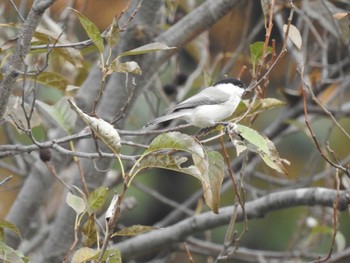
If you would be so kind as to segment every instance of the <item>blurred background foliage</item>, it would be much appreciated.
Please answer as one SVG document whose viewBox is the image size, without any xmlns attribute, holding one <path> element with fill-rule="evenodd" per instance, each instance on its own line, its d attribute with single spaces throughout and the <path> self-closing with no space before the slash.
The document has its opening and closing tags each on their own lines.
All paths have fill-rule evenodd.
<svg viewBox="0 0 350 263">
<path fill-rule="evenodd" d="M 248 66 L 241 76 L 244 83 L 249 84 L 251 79 L 249 45 L 257 41 L 265 41 L 264 17 L 260 1 L 244 1 L 208 31 L 201 34 L 162 66 L 151 88 L 140 97 L 129 115 L 126 130 L 138 130 L 152 118 L 162 113 L 176 100 L 189 96 L 223 75 L 238 76 L 243 66 Z M 305 1 L 317 8 L 311 11 L 300 1 L 293 1 L 298 10 L 292 22 L 302 31 L 303 37 L 309 36 L 304 49 L 308 53 L 305 59 L 313 86 L 322 100 L 334 109 L 341 111 L 341 106 L 350 99 L 349 83 L 338 92 L 343 77 L 349 74 L 349 50 L 350 22 L 348 17 L 340 20 L 332 20 L 332 16 L 322 17 L 317 20 L 312 15 L 323 10 L 322 6 L 327 4 L 329 13 L 350 11 L 349 1 Z M 311 240 L 312 228 L 306 224 L 307 217 L 314 217 L 322 225 L 332 228 L 332 209 L 316 208 L 294 208 L 273 212 L 262 219 L 248 220 L 248 231 L 239 243 L 243 246 L 255 249 L 280 251 L 295 248 L 304 248 L 317 253 L 328 253 L 331 235 L 318 233 L 322 238 Z M 273 184 L 250 174 L 244 174 L 244 183 L 247 187 L 247 199 L 274 190 L 313 185 L 334 188 L 334 173 L 313 181 L 313 176 L 329 167 L 320 156 L 301 118 L 285 121 L 292 125 L 284 134 L 279 135 L 275 143 L 281 157 L 287 159 L 292 164 L 287 167 L 289 178 L 282 178 L 263 164 L 258 165 L 255 171 L 279 180 L 286 180 L 286 185 Z M 136 183 L 155 190 L 169 199 L 182 203 L 200 188 L 200 183 L 193 178 L 167 170 L 153 169 L 137 177 Z M 262 85 L 267 87 L 266 97 L 277 98 L 286 102 L 301 100 L 299 92 L 301 84 L 296 72 L 296 63 L 288 52 L 279 62 Z M 137 206 L 122 217 L 121 224 L 125 225 L 140 224 L 151 225 L 163 219 L 173 208 L 164 204 L 135 185 L 129 189 L 128 196 L 136 198 Z M 79 86 L 89 73 L 90 67 L 96 63 L 96 49 L 91 47 L 71 53 L 74 58 L 74 63 L 68 63 L 58 55 L 51 58 L 48 67 L 66 78 L 71 85 Z M 5 168 L 14 164 L 12 158 L 1 159 L 0 180 L 12 174 L 13 179 L 0 188 L 0 219 L 5 217 L 26 176 L 25 171 L 32 158 L 37 158 L 37 153 L 33 152 L 20 157 L 23 166 L 19 168 L 20 174 Z M 328 117 L 322 114 L 313 116 L 312 126 L 320 143 L 324 146 L 328 143 L 339 160 L 349 157 L 350 142 Z M 117 11 L 121 12 L 129 3 L 125 0 L 82 1 L 74 1 L 73 7 L 81 12 L 96 24 L 101 31 L 107 28 Z M 87 37 L 76 18 L 66 11 L 67 2 L 59 0 L 52 7 L 45 22 L 64 20 L 69 42 L 82 41 Z M 8 40 L 16 36 L 18 28 L 6 26 L 17 22 L 16 14 L 9 2 L 4 1 L 0 3 L 1 19 L 0 41 L 2 48 L 0 56 L 3 61 L 11 51 L 11 44 Z M 173 1 L 167 0 L 164 7 L 165 19 L 159 26 L 162 30 L 170 27 L 204 1 L 191 1 L 185 0 Z M 0 128 L 0 144 L 18 143 L 31 144 L 30 140 L 8 124 Z M 67 91 L 45 86 L 39 86 L 36 98 L 50 104 L 57 102 Z M 252 126 L 257 130 L 262 132 L 278 117 L 283 108 L 278 108 L 261 113 Z M 343 61 L 345 66 L 333 74 L 333 79 L 325 79 L 323 65 L 318 53 L 321 48 L 316 37 L 320 36 L 326 45 L 327 66 L 331 69 Z M 339 230 L 349 243 L 350 226 L 348 212 L 341 212 Z M 222 227 L 208 233 L 216 243 L 222 244 L 227 227 Z M 51 124 L 45 123 L 33 129 L 33 135 L 39 141 L 45 140 L 47 127 Z M 276 1 L 276 9 L 286 22 L 290 11 L 284 1 Z M 221 206 L 232 205 L 235 199 L 232 187 L 222 195 Z M 275 39 L 277 53 L 281 48 L 283 41 L 277 25 L 272 30 L 271 39 Z M 30 58 L 37 67 L 45 64 L 45 54 L 32 54 Z M 339 120 L 345 131 L 350 132 L 349 110 Z M 32 1 L 15 1 L 22 13 L 26 13 Z M 186 261 L 187 255 L 179 253 L 172 262 Z M 126 147 L 122 149 L 125 154 L 136 154 L 134 148 Z M 235 57 L 234 64 L 227 70 L 223 70 L 232 57 Z M 145 143 L 149 138 L 124 138 Z M 188 128 L 183 131 L 189 134 L 197 132 L 195 128 Z M 198 211 L 207 210 L 206 205 L 198 203 Z M 194 262 L 206 262 L 199 255 Z M 237 232 L 243 231 L 243 225 L 238 223 Z M 308 31 L 302 26 L 306 23 L 310 23 Z M 234 149 L 229 149 L 232 159 L 235 154 Z M 193 75 L 195 69 L 199 69 L 198 75 Z M 297 96 L 285 95 L 291 91 Z M 53 188 L 59 193 L 60 185 Z M 55 201 L 48 201 L 49 208 Z M 189 77 L 192 84 L 187 88 Z M 47 209 L 55 213 L 52 207 Z M 335 27 L 339 32 L 332 32 Z M 118 170 L 118 163 L 113 169 Z M 22 94 L 18 88 L 17 95 Z"/>
</svg>

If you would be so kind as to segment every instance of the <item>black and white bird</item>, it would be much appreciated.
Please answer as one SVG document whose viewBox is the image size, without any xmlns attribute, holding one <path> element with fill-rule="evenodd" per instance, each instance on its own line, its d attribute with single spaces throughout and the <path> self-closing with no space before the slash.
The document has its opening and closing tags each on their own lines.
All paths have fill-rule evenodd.
<svg viewBox="0 0 350 263">
<path fill-rule="evenodd" d="M 178 104 L 166 114 L 151 121 L 144 127 L 148 127 L 156 125 L 160 123 L 174 119 L 182 119 L 192 125 L 202 128 L 210 127 L 219 124 L 224 120 L 228 118 L 233 114 L 240 102 L 246 86 L 239 80 L 235 78 L 226 78 L 215 83 L 214 85 L 207 88 Z"/>
</svg>

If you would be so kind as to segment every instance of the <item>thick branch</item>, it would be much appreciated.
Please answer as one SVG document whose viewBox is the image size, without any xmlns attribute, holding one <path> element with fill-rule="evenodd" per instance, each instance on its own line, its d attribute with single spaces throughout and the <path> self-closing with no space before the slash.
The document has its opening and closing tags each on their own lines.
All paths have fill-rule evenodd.
<svg viewBox="0 0 350 263">
<path fill-rule="evenodd" d="M 230 221 L 235 208 L 234 206 L 222 208 L 219 214 L 214 214 L 210 212 L 204 213 L 184 220 L 176 224 L 163 229 L 156 230 L 127 240 L 116 245 L 117 248 L 122 252 L 123 260 L 130 259 L 160 248 L 163 246 L 169 246 L 169 244 L 182 241 L 192 234 L 228 224 Z M 300 189 L 291 190 L 269 194 L 261 198 L 245 203 L 245 209 L 248 219 L 263 217 L 273 211 L 299 206 L 316 206 L 333 207 L 338 191 L 324 188 L 304 188 Z M 350 191 L 339 191 L 339 210 L 346 210 L 350 202 Z M 241 207 L 237 207 L 237 222 L 244 219 Z"/>
</svg>

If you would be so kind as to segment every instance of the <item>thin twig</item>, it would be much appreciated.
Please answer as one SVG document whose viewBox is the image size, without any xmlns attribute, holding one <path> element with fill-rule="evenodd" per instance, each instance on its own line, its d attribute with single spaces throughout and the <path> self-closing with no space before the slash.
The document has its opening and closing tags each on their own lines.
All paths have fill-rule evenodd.
<svg viewBox="0 0 350 263">
<path fill-rule="evenodd" d="M 342 166 L 335 163 L 328 158 L 324 153 L 310 124 L 307 106 L 307 99 L 304 76 L 304 65 L 302 65 L 300 74 L 302 86 L 302 90 L 301 88 L 302 93 L 304 109 L 305 122 L 308 129 L 316 147 L 319 152 L 324 160 L 334 167 L 340 170 L 346 174 L 348 176 L 350 176 L 350 170 Z"/>
<path fill-rule="evenodd" d="M 18 17 L 19 17 L 22 23 L 26 20 L 25 19 L 20 12 L 16 5 L 13 1 L 14 0 L 9 0 L 10 3 L 16 12 Z"/>
<path fill-rule="evenodd" d="M 188 260 L 190 263 L 195 263 L 195 262 L 188 247 L 187 246 L 186 242 L 183 243 L 187 256 Z"/>
<path fill-rule="evenodd" d="M 127 91 L 128 94 L 127 99 L 123 107 L 117 112 L 115 116 L 110 123 L 113 124 L 117 123 L 120 120 L 126 117 L 126 112 L 133 96 L 136 85 L 132 82 L 133 84 L 130 92 Z M 127 84 L 126 82 L 126 87 L 128 87 Z"/>
<path fill-rule="evenodd" d="M 0 187 L 7 183 L 7 182 L 13 178 L 13 175 L 11 175 L 6 177 L 0 181 Z"/>
<path fill-rule="evenodd" d="M 248 229 L 248 221 L 245 209 L 245 204 L 243 199 L 240 193 L 240 188 L 237 183 L 232 169 L 230 163 L 229 156 L 224 145 L 223 139 L 221 136 L 220 141 L 224 158 L 227 165 L 227 169 L 233 184 L 235 195 L 237 197 L 238 203 L 242 210 L 242 212 L 244 216 L 244 228 L 238 239 L 234 240 L 234 233 L 233 228 L 236 220 L 236 216 L 234 213 L 230 221 L 229 228 L 226 234 L 225 241 L 225 247 L 227 247 L 231 245 L 233 241 L 239 242 L 239 241 L 243 235 Z"/>
<path fill-rule="evenodd" d="M 333 204 L 333 233 L 330 247 L 328 255 L 323 259 L 319 259 L 318 258 L 317 263 L 326 262 L 331 258 L 333 250 L 335 245 L 337 232 L 338 232 L 338 211 L 337 211 L 339 203 L 339 197 L 340 185 L 340 181 L 338 171 L 338 169 L 337 169 L 335 178 L 336 182 L 336 188 L 337 194 Z"/>
<path fill-rule="evenodd" d="M 283 44 L 281 51 L 274 61 L 261 78 L 255 83 L 253 83 L 253 85 L 247 89 L 248 91 L 251 90 L 255 89 L 262 81 L 266 79 L 266 78 L 271 72 L 275 67 L 281 58 L 285 55 L 287 51 L 286 49 L 287 41 L 289 33 L 289 30 L 293 16 L 294 12 L 294 6 L 295 5 L 291 4 L 291 10 L 288 20 L 286 31 L 284 35 Z"/>
<path fill-rule="evenodd" d="M 70 186 L 66 183 L 58 176 L 54 167 L 54 166 L 47 161 L 45 161 L 45 163 L 50 173 L 62 184 L 65 188 L 71 192 L 72 192 L 72 190 L 71 186 Z"/>
<path fill-rule="evenodd" d="M 106 232 L 105 236 L 100 253 L 99 257 L 97 261 L 97 262 L 101 262 L 104 255 L 106 251 L 109 241 L 111 238 L 115 229 L 117 220 L 119 219 L 121 211 L 121 204 L 124 198 L 128 188 L 129 179 L 130 179 L 129 175 L 126 175 L 124 179 L 123 186 L 121 193 L 118 197 L 112 216 L 106 223 Z"/>
</svg>

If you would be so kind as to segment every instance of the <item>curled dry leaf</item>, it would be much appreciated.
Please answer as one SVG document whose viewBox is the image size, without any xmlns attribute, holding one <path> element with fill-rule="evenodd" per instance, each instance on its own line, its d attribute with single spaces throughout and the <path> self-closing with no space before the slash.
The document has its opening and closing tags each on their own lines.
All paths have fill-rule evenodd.
<svg viewBox="0 0 350 263">
<path fill-rule="evenodd" d="M 92 117 L 85 113 L 77 107 L 77 106 L 72 100 L 68 100 L 69 104 L 70 102 L 71 107 L 96 134 L 114 153 L 119 153 L 121 145 L 120 142 L 120 137 L 116 129 L 110 124 L 102 119 L 94 117 Z"/>
<path fill-rule="evenodd" d="M 290 25 L 289 30 L 288 37 L 295 45 L 299 50 L 301 50 L 302 44 L 302 40 L 300 32 L 298 28 L 293 25 Z M 283 27 L 283 31 L 285 32 L 287 31 L 288 25 L 285 24 Z"/>
</svg>

